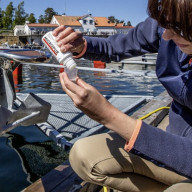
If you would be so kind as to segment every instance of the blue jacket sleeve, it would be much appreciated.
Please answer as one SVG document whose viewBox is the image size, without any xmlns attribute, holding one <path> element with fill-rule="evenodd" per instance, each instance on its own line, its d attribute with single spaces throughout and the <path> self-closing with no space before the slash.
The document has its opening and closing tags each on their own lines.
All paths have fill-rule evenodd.
<svg viewBox="0 0 192 192">
<path fill-rule="evenodd" d="M 133 148 L 130 152 L 141 156 L 154 162 L 159 165 L 174 171 L 178 173 L 187 177 L 192 178 L 192 168 L 191 170 L 192 164 L 192 150 L 191 152 L 192 146 L 192 140 L 186 137 L 184 137 L 169 133 L 162 130 L 149 125 L 143 122 L 142 126 Z"/>
<path fill-rule="evenodd" d="M 156 21 L 150 18 L 149 18 L 139 24 L 134 28 L 129 30 L 127 34 L 120 34 L 111 36 L 107 38 L 87 37 L 85 37 L 88 46 L 85 54 L 83 57 L 87 59 L 94 60 L 100 60 L 106 62 L 117 61 L 117 62 L 123 59 L 144 54 L 148 52 L 154 53 L 158 51 L 159 41 L 159 39 L 158 26 Z"/>
</svg>

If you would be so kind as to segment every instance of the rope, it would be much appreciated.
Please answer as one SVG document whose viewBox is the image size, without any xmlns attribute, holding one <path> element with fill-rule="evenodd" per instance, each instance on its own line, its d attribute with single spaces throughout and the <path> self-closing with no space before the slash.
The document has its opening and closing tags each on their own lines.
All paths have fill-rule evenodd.
<svg viewBox="0 0 192 192">
<path fill-rule="evenodd" d="M 166 109 L 170 109 L 170 107 L 161 107 L 155 110 L 140 118 L 139 119 L 141 120 L 145 119 L 155 113 L 161 110 Z"/>
<path fill-rule="evenodd" d="M 106 186 L 104 186 L 103 189 L 104 192 L 108 192 L 108 190 Z"/>
</svg>

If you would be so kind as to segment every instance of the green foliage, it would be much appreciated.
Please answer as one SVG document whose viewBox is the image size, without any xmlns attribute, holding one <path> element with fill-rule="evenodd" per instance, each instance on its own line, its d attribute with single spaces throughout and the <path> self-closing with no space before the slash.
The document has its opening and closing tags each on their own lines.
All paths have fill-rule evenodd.
<svg viewBox="0 0 192 192">
<path fill-rule="evenodd" d="M 111 23 L 118 23 L 116 24 L 120 23 L 124 23 L 124 20 L 121 20 L 121 22 L 118 18 L 117 20 L 114 16 L 109 16 L 108 19 Z"/>
<path fill-rule="evenodd" d="M 41 14 L 38 20 L 39 23 L 50 23 L 53 16 L 53 15 L 57 15 L 59 14 L 52 9 L 54 8 L 47 8 L 45 11 L 45 15 L 44 16 L 42 15 Z"/>
<path fill-rule="evenodd" d="M 1 8 L 0 9 L 0 27 L 2 30 L 3 26 L 2 20 L 3 16 L 3 12 Z"/>
<path fill-rule="evenodd" d="M 115 23 L 116 20 L 114 16 L 109 16 L 108 19 L 111 23 Z"/>
<path fill-rule="evenodd" d="M 24 6 L 24 1 L 22 1 L 22 2 L 18 4 L 17 8 L 15 10 L 15 17 L 13 25 L 13 27 L 16 25 L 24 25 L 27 17 L 28 17 L 28 14 L 25 13 Z"/>
<path fill-rule="evenodd" d="M 34 13 L 31 13 L 27 19 L 30 23 L 36 23 L 36 19 L 34 15 Z"/>
<path fill-rule="evenodd" d="M 53 16 L 53 15 L 57 15 L 59 14 L 52 9 L 54 8 L 48 8 L 45 10 L 45 14 L 44 19 L 45 23 L 50 23 Z"/>
<path fill-rule="evenodd" d="M 3 15 L 2 20 L 3 28 L 6 29 L 12 29 L 13 16 L 14 12 L 13 2 L 10 2 L 6 8 L 6 9 Z"/>
<path fill-rule="evenodd" d="M 40 23 L 45 23 L 45 20 L 43 15 L 40 15 L 38 21 Z"/>
<path fill-rule="evenodd" d="M 31 23 L 36 23 L 36 19 L 33 13 L 30 13 L 30 15 L 25 12 L 24 5 L 24 1 L 20 2 L 16 8 L 13 7 L 13 2 L 11 1 L 7 6 L 5 11 L 0 8 L 0 28 L 9 30 L 13 29 L 15 25 L 24 25 L 25 21 L 27 20 Z M 58 15 L 58 13 L 53 10 L 55 9 L 51 8 L 47 8 L 44 13 L 44 15 L 40 15 L 38 21 L 40 23 L 50 23 L 53 16 L 54 15 Z M 109 22 L 114 23 L 124 23 L 124 21 L 122 19 L 121 21 L 117 19 L 113 16 L 110 16 L 109 18 L 108 16 Z M 131 22 L 129 20 L 127 24 L 129 26 L 131 26 Z"/>
<path fill-rule="evenodd" d="M 127 23 L 127 26 L 132 26 L 131 22 L 129 20 Z"/>
</svg>

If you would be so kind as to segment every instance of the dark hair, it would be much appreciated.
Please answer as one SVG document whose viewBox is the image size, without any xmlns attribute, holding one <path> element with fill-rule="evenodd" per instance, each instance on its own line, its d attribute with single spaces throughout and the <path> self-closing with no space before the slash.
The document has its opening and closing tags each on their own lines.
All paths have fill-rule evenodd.
<svg viewBox="0 0 192 192">
<path fill-rule="evenodd" d="M 167 29 L 171 29 L 184 38 L 189 41 L 192 41 L 192 0 L 148 0 L 148 12 L 149 16 L 156 20 L 161 26 Z"/>
</svg>

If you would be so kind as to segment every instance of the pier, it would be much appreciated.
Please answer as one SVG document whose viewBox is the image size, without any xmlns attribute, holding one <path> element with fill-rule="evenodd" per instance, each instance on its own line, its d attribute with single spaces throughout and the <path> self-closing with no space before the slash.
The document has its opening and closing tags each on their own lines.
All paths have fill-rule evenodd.
<svg viewBox="0 0 192 192">
<path fill-rule="evenodd" d="M 68 153 L 73 144 L 79 139 L 92 135 L 108 131 L 107 128 L 89 118 L 74 106 L 70 98 L 64 94 L 49 94 L 37 93 L 28 97 L 28 94 L 16 93 L 16 99 L 14 103 L 19 109 L 23 101 L 26 101 L 27 97 L 30 104 L 35 99 L 36 105 L 40 100 L 42 110 L 36 109 L 34 108 L 36 114 L 26 114 L 29 120 L 32 116 L 32 122 L 37 127 L 56 143 L 60 147 Z M 73 192 L 78 191 L 98 191 L 103 187 L 89 184 L 81 180 L 74 172 L 70 166 L 69 162 L 67 159 L 66 161 L 42 177 L 22 191 L 43 191 L 47 192 L 52 191 L 58 192 L 59 191 Z M 171 101 L 166 92 L 156 97 L 141 95 L 104 95 L 110 103 L 123 112 L 135 118 L 139 118 L 158 108 L 170 105 Z M 107 73 L 129 73 L 133 75 L 137 74 L 137 76 L 145 76 L 149 75 L 149 70 L 133 71 L 125 69 L 108 69 L 107 67 L 97 69 L 89 68 L 89 70 L 106 72 Z M 167 114 L 168 110 L 166 109 L 153 114 L 146 119 L 144 121 L 157 127 Z M 43 111 L 45 112 L 49 110 L 43 110 L 46 107 L 50 109 L 46 122 L 36 122 L 39 116 L 37 115 Z M 21 55 L 14 52 L 15 58 L 22 57 L 26 63 L 28 50 Z M 14 99 L 6 96 L 13 92 L 9 92 L 4 96 L 8 99 L 8 105 Z M 35 61 L 42 58 L 42 54 L 35 54 Z M 6 76 L 7 70 L 2 61 L 2 69 Z M 14 64 L 13 60 L 10 60 L 9 64 Z M 11 128 L 14 128 L 14 123 L 10 124 Z M 8 55 L 1 53 L 3 58 Z M 33 65 L 41 65 L 40 63 L 33 63 Z M 138 60 L 143 58 L 141 57 L 137 59 L 138 63 L 141 62 Z M 3 133 L 5 133 L 9 130 L 4 129 Z M 129 60 L 125 62 L 136 62 Z M 23 117 L 23 122 L 28 119 L 24 118 Z M 18 64 L 20 63 L 15 63 L 15 68 Z M 27 110 L 31 111 L 30 106 Z M 8 59 L 12 59 L 11 55 Z M 12 83 L 13 85 L 12 79 L 9 79 Z M 145 64 L 144 62 L 149 62 L 145 60 L 146 61 L 142 61 Z M 5 93 L 4 89 L 1 90 Z M 46 65 L 48 64 L 41 64 Z"/>
<path fill-rule="evenodd" d="M 76 191 L 83 192 L 89 191 L 94 192 L 102 192 L 102 187 L 93 184 L 87 183 L 81 180 L 72 169 L 68 160 L 41 178 L 25 189 L 24 188 L 23 192 L 51 192 L 49 191 L 56 192 L 60 192 L 58 191 L 67 192 L 78 192 Z M 157 108 L 166 107 L 170 106 L 172 100 L 167 93 L 168 92 L 163 92 L 163 93 L 156 97 L 152 99 L 133 113 L 131 116 L 138 119 L 139 118 L 147 114 L 152 111 L 156 110 Z M 164 109 L 157 112 L 153 114 L 144 120 L 147 123 L 162 129 L 165 130 L 165 129 L 168 124 L 168 109 Z"/>
</svg>

